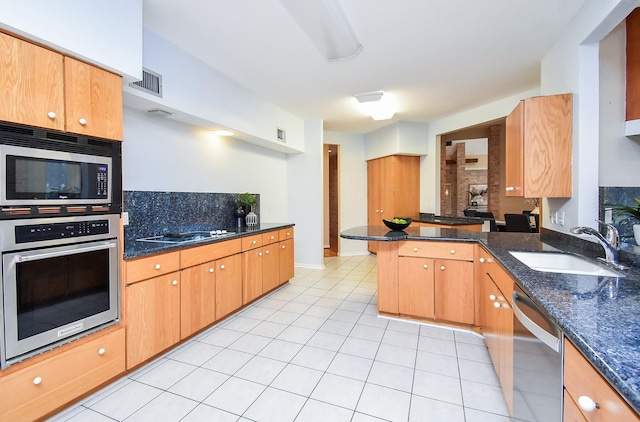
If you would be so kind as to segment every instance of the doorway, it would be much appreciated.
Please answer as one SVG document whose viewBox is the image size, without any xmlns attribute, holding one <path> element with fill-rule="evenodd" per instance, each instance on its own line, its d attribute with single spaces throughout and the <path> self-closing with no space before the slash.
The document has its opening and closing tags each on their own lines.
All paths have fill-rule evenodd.
<svg viewBox="0 0 640 422">
<path fill-rule="evenodd" d="M 339 256 L 339 145 L 331 144 L 324 144 L 324 227 L 324 256 Z"/>
</svg>

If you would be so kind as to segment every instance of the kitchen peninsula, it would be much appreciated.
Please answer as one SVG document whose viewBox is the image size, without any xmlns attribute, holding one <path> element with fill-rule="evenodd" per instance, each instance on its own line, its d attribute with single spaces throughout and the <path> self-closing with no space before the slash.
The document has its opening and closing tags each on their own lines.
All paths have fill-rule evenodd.
<svg viewBox="0 0 640 422">
<path fill-rule="evenodd" d="M 620 395 L 631 407 L 621 404 L 612 407 L 617 411 L 624 410 L 636 420 L 640 406 L 640 272 L 635 268 L 625 271 L 623 277 L 602 277 L 533 271 L 511 255 L 508 251 L 562 251 L 592 258 L 603 253 L 590 254 L 571 241 L 570 236 L 557 236 L 554 232 L 545 230 L 540 234 L 504 233 L 495 232 L 481 233 L 463 230 L 426 227 L 410 227 L 402 231 L 390 231 L 382 226 L 360 226 L 341 232 L 341 238 L 379 242 L 378 263 L 378 304 L 380 313 L 403 317 L 399 307 L 406 281 L 400 274 L 404 266 L 399 261 L 414 253 L 419 255 L 428 245 L 429 255 L 437 262 L 445 259 L 472 265 L 476 269 L 471 273 L 463 271 L 460 280 L 471 283 L 461 295 L 473 295 L 474 317 L 470 321 L 466 315 L 462 320 L 454 321 L 448 316 L 439 318 L 436 305 L 435 313 L 423 318 L 432 322 L 452 322 L 472 328 L 486 329 L 478 324 L 484 321 L 478 305 L 481 290 L 478 286 L 479 265 L 494 260 L 510 279 L 532 298 L 561 329 L 566 339 L 565 346 L 566 351 L 577 349 L 597 371 Z M 565 360 L 565 416 L 572 402 L 566 395 L 571 389 L 568 384 L 566 353 Z M 443 300 L 438 294 L 436 281 L 435 303 Z M 611 410 L 608 399 L 599 406 Z M 509 386 L 502 385 L 507 398 Z M 432 279 L 425 277 L 425 283 L 431 283 Z M 440 264 L 435 264 L 436 271 L 440 270 Z M 474 251 L 469 258 L 469 248 Z M 508 297 L 512 292 L 502 292 Z"/>
</svg>

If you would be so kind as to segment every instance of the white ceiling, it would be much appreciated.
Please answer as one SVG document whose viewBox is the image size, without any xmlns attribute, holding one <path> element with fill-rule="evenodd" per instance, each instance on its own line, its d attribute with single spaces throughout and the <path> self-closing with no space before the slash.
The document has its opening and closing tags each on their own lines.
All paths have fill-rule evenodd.
<svg viewBox="0 0 640 422">
<path fill-rule="evenodd" d="M 144 0 L 144 26 L 245 86 L 257 94 L 302 118 L 323 118 L 325 130 L 366 133 L 398 120 L 427 122 L 539 86 L 541 59 L 582 6 L 586 0 L 341 0 L 342 7 L 364 49 L 357 57 L 340 62 L 327 62 L 292 19 L 278 0 Z M 359 111 L 353 95 L 378 90 L 393 94 L 398 101 L 399 111 L 392 120 L 376 122 Z"/>
</svg>

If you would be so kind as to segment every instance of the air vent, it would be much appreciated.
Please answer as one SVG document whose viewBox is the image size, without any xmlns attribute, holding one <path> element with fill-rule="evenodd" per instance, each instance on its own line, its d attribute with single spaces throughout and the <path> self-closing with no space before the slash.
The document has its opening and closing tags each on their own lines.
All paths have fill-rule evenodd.
<svg viewBox="0 0 640 422">
<path fill-rule="evenodd" d="M 162 98 L 162 75 L 144 68 L 143 69 L 143 79 L 129 84 L 132 87 L 148 93 Z"/>
<path fill-rule="evenodd" d="M 286 143 L 286 131 L 283 129 L 277 128 L 277 139 L 282 142 L 285 143 Z"/>
</svg>

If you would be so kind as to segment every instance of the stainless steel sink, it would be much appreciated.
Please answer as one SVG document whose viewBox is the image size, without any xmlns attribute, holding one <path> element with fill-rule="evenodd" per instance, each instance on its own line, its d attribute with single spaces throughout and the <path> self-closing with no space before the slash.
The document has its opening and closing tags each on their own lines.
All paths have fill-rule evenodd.
<svg viewBox="0 0 640 422">
<path fill-rule="evenodd" d="M 531 252 L 509 251 L 510 254 L 533 270 L 545 272 L 563 273 L 583 275 L 603 276 L 612 277 L 625 277 L 621 273 L 600 265 L 595 262 L 572 254 L 551 252 Z"/>
</svg>

